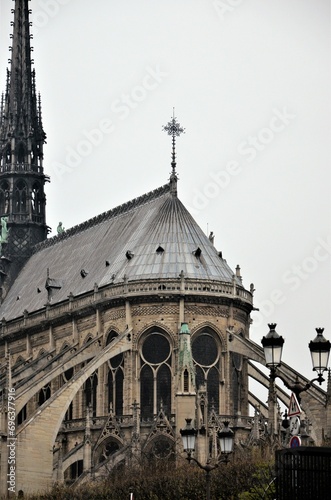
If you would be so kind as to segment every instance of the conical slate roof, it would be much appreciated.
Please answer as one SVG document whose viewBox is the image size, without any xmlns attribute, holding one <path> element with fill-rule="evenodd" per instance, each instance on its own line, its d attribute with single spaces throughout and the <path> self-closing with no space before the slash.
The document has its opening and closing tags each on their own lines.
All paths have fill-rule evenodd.
<svg viewBox="0 0 331 500">
<path fill-rule="evenodd" d="M 99 288 L 111 284 L 142 280 L 177 279 L 183 270 L 185 278 L 231 283 L 234 273 L 220 256 L 212 243 L 204 233 L 178 198 L 171 191 L 171 185 L 168 184 L 154 191 L 114 209 L 39 244 L 15 281 L 0 308 L 0 317 L 8 320 L 22 315 L 24 310 L 30 313 L 44 307 L 48 297 L 45 282 L 53 288 L 54 292 L 52 300 L 53 304 L 67 299 L 70 293 L 76 296 L 93 290 L 96 284 Z M 243 286 L 238 279 L 237 285 Z"/>
</svg>

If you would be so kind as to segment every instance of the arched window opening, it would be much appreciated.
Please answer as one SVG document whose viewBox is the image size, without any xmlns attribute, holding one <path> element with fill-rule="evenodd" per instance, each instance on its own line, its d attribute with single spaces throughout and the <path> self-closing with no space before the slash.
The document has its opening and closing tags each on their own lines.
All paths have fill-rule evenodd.
<svg viewBox="0 0 331 500">
<path fill-rule="evenodd" d="M 119 367 L 122 363 L 123 359 L 123 353 L 121 353 L 114 357 L 109 360 L 110 366 L 115 369 Z M 116 332 L 112 331 L 108 334 L 107 338 L 106 345 L 108 345 L 115 340 L 118 336 L 118 335 Z"/>
<path fill-rule="evenodd" d="M 214 367 L 209 370 L 207 378 L 207 384 L 208 404 L 208 408 L 210 411 L 213 407 L 218 413 L 219 407 L 219 375 L 218 370 Z"/>
<path fill-rule="evenodd" d="M 159 332 L 152 332 L 144 339 L 141 351 L 141 371 L 140 375 L 141 393 L 141 403 L 142 417 L 146 419 L 151 419 L 160 409 L 162 404 L 165 412 L 169 415 L 171 414 L 171 353 L 170 344 L 167 338 Z"/>
<path fill-rule="evenodd" d="M 123 371 L 121 368 L 115 371 L 109 370 L 108 375 L 108 409 L 112 408 L 116 415 L 123 415 L 123 392 L 124 376 Z"/>
<path fill-rule="evenodd" d="M 69 368 L 69 369 L 65 371 L 64 376 L 65 381 L 68 381 L 73 377 L 74 371 L 73 367 Z"/>
<path fill-rule="evenodd" d="M 79 460 L 70 465 L 70 479 L 77 479 L 83 472 L 83 460 Z"/>
<path fill-rule="evenodd" d="M 183 388 L 184 392 L 189 392 L 189 374 L 187 369 L 184 370 L 183 379 Z"/>
<path fill-rule="evenodd" d="M 97 390 L 98 380 L 97 373 L 95 372 L 86 380 L 85 387 L 85 401 L 86 407 L 87 409 L 90 405 L 92 409 L 92 416 L 96 416 L 97 408 Z"/>
<path fill-rule="evenodd" d="M 124 375 L 124 357 L 123 353 L 121 353 L 109 359 L 108 364 L 109 369 L 108 376 L 108 411 L 111 406 L 116 415 L 123 415 L 123 397 Z M 114 341 L 119 335 L 114 331 L 110 331 L 107 337 L 106 345 L 108 345 Z"/>
<path fill-rule="evenodd" d="M 38 405 L 40 406 L 51 397 L 51 390 L 50 385 L 48 385 L 44 387 L 39 391 L 38 400 Z"/>
<path fill-rule="evenodd" d="M 27 188 L 26 184 L 22 181 L 19 181 L 16 185 L 14 195 L 14 202 L 15 212 L 18 213 L 26 213 L 27 211 Z"/>
<path fill-rule="evenodd" d="M 20 425 L 26 420 L 27 416 L 27 405 L 24 405 L 24 406 L 20 411 L 17 416 L 17 425 Z"/>
<path fill-rule="evenodd" d="M 118 369 L 116 373 L 115 380 L 115 395 L 116 393 L 115 409 L 116 415 L 123 415 L 123 389 L 124 375 L 122 370 Z"/>
<path fill-rule="evenodd" d="M 220 400 L 219 387 L 220 375 L 219 377 L 220 365 L 219 344 L 216 339 L 216 335 L 209 329 L 207 329 L 194 338 L 192 345 L 192 353 L 196 369 L 196 384 L 197 388 L 205 386 L 207 395 L 208 405 L 208 410 L 215 409 L 218 414 L 219 411 L 219 406 Z"/>
<path fill-rule="evenodd" d="M 17 150 L 17 159 L 18 163 L 23 164 L 25 161 L 25 148 L 22 142 L 20 143 L 19 144 Z"/>
<path fill-rule="evenodd" d="M 154 412 L 154 389 L 153 372 L 150 366 L 146 365 L 142 368 L 141 373 L 140 381 L 141 387 L 141 414 L 143 419 L 149 419 L 153 418 Z"/>
<path fill-rule="evenodd" d="M 31 155 L 31 162 L 32 170 L 37 170 L 38 162 L 38 150 L 36 146 L 34 145 L 32 146 Z"/>
<path fill-rule="evenodd" d="M 171 374 L 170 369 L 165 363 L 157 370 L 157 407 L 156 412 L 161 408 L 161 404 L 162 402 L 164 413 L 170 417 L 171 409 Z"/>
<path fill-rule="evenodd" d="M 114 331 L 110 331 L 107 337 L 106 344 L 107 345 L 109 345 L 116 337 L 117 339 L 118 334 Z"/>
<path fill-rule="evenodd" d="M 11 148 L 10 144 L 8 144 L 5 151 L 5 158 L 6 164 L 11 164 Z"/>
<path fill-rule="evenodd" d="M 91 334 L 89 334 L 84 341 L 85 346 L 86 345 L 92 342 L 93 339 L 93 335 Z"/>
<path fill-rule="evenodd" d="M 42 193 L 40 185 L 36 182 L 33 186 L 31 194 L 31 198 L 32 210 L 33 213 L 38 215 L 42 214 Z"/>
<path fill-rule="evenodd" d="M 241 406 L 242 384 L 242 356 L 237 353 L 232 353 L 231 357 L 233 366 L 232 371 L 232 390 L 233 412 L 236 413 L 241 410 Z"/>
</svg>

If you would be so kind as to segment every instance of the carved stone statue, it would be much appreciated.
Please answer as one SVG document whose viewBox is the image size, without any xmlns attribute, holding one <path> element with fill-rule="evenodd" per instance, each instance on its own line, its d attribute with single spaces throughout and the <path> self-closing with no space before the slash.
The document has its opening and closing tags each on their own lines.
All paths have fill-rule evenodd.
<svg viewBox="0 0 331 500">
<path fill-rule="evenodd" d="M 65 230 L 65 229 L 62 224 L 62 222 L 59 222 L 57 229 L 57 234 L 62 234 Z"/>
<path fill-rule="evenodd" d="M 1 238 L 0 242 L 3 243 L 7 243 L 8 235 L 9 230 L 8 229 L 7 225 L 8 217 L 1 217 Z"/>
<path fill-rule="evenodd" d="M 2 254 L 2 244 L 8 242 L 8 235 L 9 231 L 7 225 L 8 217 L 1 217 L 1 225 L 0 244 L 0 254 Z"/>
<path fill-rule="evenodd" d="M 212 244 L 214 244 L 214 240 L 215 236 L 213 232 L 210 232 L 209 236 L 209 240 L 210 240 Z"/>
</svg>

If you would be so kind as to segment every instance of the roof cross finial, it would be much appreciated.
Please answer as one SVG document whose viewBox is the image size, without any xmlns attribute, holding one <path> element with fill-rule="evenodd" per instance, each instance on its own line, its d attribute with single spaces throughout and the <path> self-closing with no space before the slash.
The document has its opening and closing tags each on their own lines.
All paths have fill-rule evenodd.
<svg viewBox="0 0 331 500">
<path fill-rule="evenodd" d="M 172 164 L 171 162 L 172 170 L 172 178 L 176 177 L 177 179 L 176 172 L 176 153 L 175 151 L 176 137 L 179 137 L 181 133 L 185 133 L 185 129 L 182 127 L 180 125 L 176 120 L 175 113 L 175 108 L 173 108 L 173 114 L 172 121 L 168 122 L 166 126 L 163 126 L 163 130 L 167 132 L 168 134 L 172 136 Z"/>
</svg>

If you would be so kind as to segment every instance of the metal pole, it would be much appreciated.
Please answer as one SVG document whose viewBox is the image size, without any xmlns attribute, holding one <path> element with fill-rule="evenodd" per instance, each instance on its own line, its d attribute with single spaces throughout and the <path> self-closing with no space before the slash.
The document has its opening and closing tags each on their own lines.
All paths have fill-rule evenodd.
<svg viewBox="0 0 331 500">
<path fill-rule="evenodd" d="M 206 500 L 210 500 L 210 470 L 207 469 L 206 472 Z"/>
</svg>

